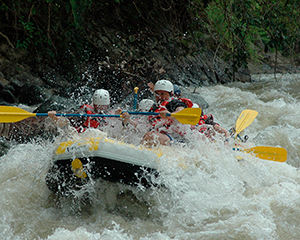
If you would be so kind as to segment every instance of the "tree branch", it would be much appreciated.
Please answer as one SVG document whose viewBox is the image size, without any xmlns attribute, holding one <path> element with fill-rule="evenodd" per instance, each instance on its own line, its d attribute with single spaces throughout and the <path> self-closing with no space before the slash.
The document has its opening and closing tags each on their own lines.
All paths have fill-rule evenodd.
<svg viewBox="0 0 300 240">
<path fill-rule="evenodd" d="M 7 36 L 1 32 L 0 31 L 0 35 L 4 37 L 7 41 L 9 45 L 13 48 L 15 48 L 13 44 L 12 44 Z"/>
</svg>

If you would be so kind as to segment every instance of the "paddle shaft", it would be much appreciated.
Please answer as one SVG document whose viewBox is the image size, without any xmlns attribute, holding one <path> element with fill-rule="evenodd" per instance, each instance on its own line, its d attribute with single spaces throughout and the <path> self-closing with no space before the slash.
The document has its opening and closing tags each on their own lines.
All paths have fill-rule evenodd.
<svg viewBox="0 0 300 240">
<path fill-rule="evenodd" d="M 6 123 L 13 122 L 17 122 L 30 117 L 43 117 L 48 116 L 48 113 L 31 113 L 17 107 L 5 106 L 0 106 L 0 122 Z M 175 113 L 167 113 L 166 116 L 172 116 L 180 122 L 184 124 L 188 124 L 193 125 L 197 124 L 200 118 L 201 113 L 201 109 L 193 108 L 187 108 Z M 56 116 L 69 117 L 116 117 L 118 118 L 123 116 L 120 114 L 116 115 L 98 114 L 83 114 L 63 113 L 57 113 Z M 129 114 L 142 115 L 160 115 L 160 113 L 146 112 L 129 112 Z"/>
<path fill-rule="evenodd" d="M 120 113 L 119 115 L 99 114 L 76 114 L 58 113 L 54 115 L 56 116 L 69 117 L 117 117 L 117 118 L 121 117 Z M 159 115 L 159 113 L 147 112 L 128 112 L 129 114 L 136 115 Z M 35 116 L 40 117 L 44 116 L 48 116 L 48 113 L 36 113 Z M 165 115 L 170 116 L 173 114 L 168 113 Z"/>
<path fill-rule="evenodd" d="M 137 103 L 137 96 L 138 94 L 137 93 L 139 88 L 137 87 L 135 87 L 134 90 L 135 94 L 134 95 L 134 102 L 133 111 L 136 111 Z"/>
<path fill-rule="evenodd" d="M 81 114 L 63 113 L 58 113 L 54 115 L 56 116 L 67 117 L 117 117 L 117 118 L 121 117 L 120 113 L 119 115 L 99 114 Z M 20 116 L 24 115 L 25 118 L 26 116 L 31 117 L 35 117 L 33 116 L 40 117 L 48 116 L 48 113 L 32 113 L 32 116 L 28 116 L 29 115 L 28 113 L 18 113 L 18 116 Z M 145 112 L 128 112 L 129 114 L 138 115 L 159 115 L 159 113 Z M 169 113 L 167 113 L 167 116 L 171 116 L 171 114 Z"/>
<path fill-rule="evenodd" d="M 122 115 L 117 115 L 101 114 L 74 114 L 70 113 L 72 114 L 62 113 L 59 113 L 55 114 L 55 116 L 70 117 L 119 117 Z M 48 114 L 46 113 L 36 113 L 36 115 L 37 117 L 42 116 L 48 116 Z"/>
<path fill-rule="evenodd" d="M 121 117 L 120 113 L 119 115 L 99 114 L 72 114 L 62 113 L 58 113 L 54 115 L 56 116 L 69 117 L 117 117 L 117 118 Z M 152 115 L 156 116 L 160 115 L 160 113 L 150 112 L 133 112 L 129 111 L 128 113 L 134 115 Z M 36 113 L 36 116 L 48 116 L 48 114 L 46 113 Z M 166 116 L 172 116 L 172 113 L 167 113 Z"/>
</svg>

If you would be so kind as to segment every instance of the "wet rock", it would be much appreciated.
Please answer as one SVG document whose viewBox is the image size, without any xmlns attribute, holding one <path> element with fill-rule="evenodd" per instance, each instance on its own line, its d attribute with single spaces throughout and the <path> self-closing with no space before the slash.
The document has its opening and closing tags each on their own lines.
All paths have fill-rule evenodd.
<svg viewBox="0 0 300 240">
<path fill-rule="evenodd" d="M 10 82 L 17 81 L 22 82 L 24 84 L 28 84 L 42 86 L 44 85 L 44 82 L 39 78 L 28 72 L 22 72 L 22 73 L 14 75 L 14 76 L 10 78 Z"/>
<path fill-rule="evenodd" d="M 36 85 L 26 84 L 25 84 L 20 91 L 19 96 L 19 102 L 25 104 L 30 105 L 36 105 L 36 104 L 44 102 L 45 98 L 45 94 L 42 88 L 42 87 Z"/>
<path fill-rule="evenodd" d="M 71 112 L 77 110 L 80 106 L 82 102 L 82 100 L 76 99 L 78 100 L 74 100 L 74 98 L 69 98 L 56 95 L 53 95 L 52 97 L 42 103 L 38 108 L 33 111 L 36 113 L 46 113 L 49 111 L 53 110 L 59 112 Z"/>
<path fill-rule="evenodd" d="M 16 103 L 18 102 L 17 98 L 13 95 L 11 91 L 7 89 L 2 89 L 1 91 L 0 89 L 0 93 L 2 100 L 8 103 Z"/>
</svg>

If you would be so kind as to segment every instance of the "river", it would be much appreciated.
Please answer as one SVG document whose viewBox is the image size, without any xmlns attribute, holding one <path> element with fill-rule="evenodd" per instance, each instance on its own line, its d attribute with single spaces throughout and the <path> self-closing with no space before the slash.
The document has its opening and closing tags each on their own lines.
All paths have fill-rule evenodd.
<svg viewBox="0 0 300 240">
<path fill-rule="evenodd" d="M 0 239 L 43 239 L 56 240 L 73 239 L 77 240 L 88 239 L 140 239 L 144 240 L 191 239 L 298 239 L 300 228 L 300 175 L 298 171 L 299 166 L 300 149 L 298 141 L 300 133 L 300 76 L 287 74 L 274 79 L 273 75 L 261 75 L 253 76 L 254 83 L 234 83 L 197 88 L 193 94 L 187 92 L 195 89 L 183 89 L 185 97 L 192 97 L 202 96 L 210 105 L 204 112 L 213 114 L 215 121 L 227 129 L 231 128 L 240 114 L 245 109 L 252 109 L 258 111 L 258 115 L 251 125 L 243 132 L 249 136 L 248 142 L 255 146 L 265 146 L 284 147 L 288 152 L 288 160 L 283 163 L 258 159 L 248 154 L 242 154 L 243 160 L 237 161 L 235 152 L 225 146 L 218 146 L 218 151 L 213 145 L 202 142 L 194 142 L 194 149 L 184 148 L 168 153 L 161 170 L 162 179 L 166 185 L 166 189 L 152 189 L 146 190 L 102 181 L 96 182 L 91 190 L 89 199 L 81 199 L 79 195 L 71 198 L 56 197 L 45 185 L 45 176 L 52 158 L 54 146 L 51 142 L 43 141 L 14 145 L 0 159 Z M 185 159 L 185 167 L 178 167 L 177 161 Z"/>
</svg>

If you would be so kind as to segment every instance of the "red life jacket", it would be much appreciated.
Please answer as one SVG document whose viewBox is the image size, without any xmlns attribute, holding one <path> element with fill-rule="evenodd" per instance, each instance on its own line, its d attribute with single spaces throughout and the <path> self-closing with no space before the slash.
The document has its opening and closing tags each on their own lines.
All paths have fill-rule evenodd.
<svg viewBox="0 0 300 240">
<path fill-rule="evenodd" d="M 166 106 L 170 101 L 174 99 L 173 97 L 171 100 L 169 100 L 162 102 L 155 110 L 152 105 L 149 111 L 152 112 L 159 113 L 165 110 L 167 110 Z M 148 119 L 154 129 L 158 123 L 161 122 L 162 119 L 161 118 L 159 115 L 149 115 Z M 163 124 L 166 125 L 171 125 L 173 123 L 173 119 L 169 119 Z"/>
<path fill-rule="evenodd" d="M 198 124 L 199 125 L 204 125 L 205 123 L 205 119 L 207 119 L 207 115 L 202 115 L 204 116 L 201 116 L 199 121 Z M 199 132 L 204 133 L 209 129 L 205 126 L 201 126 L 203 127 L 200 127 Z"/>
<path fill-rule="evenodd" d="M 205 125 L 203 124 L 207 125 L 210 125 L 215 126 L 213 125 L 218 124 L 213 121 L 213 115 L 209 114 L 207 115 L 203 115 L 201 116 L 199 121 L 197 125 L 198 126 Z M 202 126 L 204 127 L 200 127 L 199 132 L 203 133 L 205 134 L 208 129 L 207 126 Z M 192 129 L 194 129 L 197 127 L 193 126 L 192 125 Z"/>
<path fill-rule="evenodd" d="M 149 121 L 152 126 L 152 129 L 156 130 L 158 132 L 163 133 L 167 133 L 168 131 L 175 132 L 179 133 L 180 135 L 184 135 L 183 131 L 182 133 L 179 126 L 175 126 L 174 123 L 174 119 L 163 119 L 158 115 L 155 116 L 149 116 Z M 187 107 L 185 103 L 178 99 L 173 97 L 163 102 L 157 107 L 155 109 L 155 106 L 150 109 L 150 112 L 156 112 L 158 113 L 162 111 L 167 110 L 170 112 L 174 112 L 178 107 Z"/>
<path fill-rule="evenodd" d="M 100 124 L 103 125 L 108 125 L 108 124 L 105 117 L 98 118 L 91 117 L 87 117 L 87 120 L 83 123 L 81 127 L 76 128 L 77 131 L 79 132 L 83 132 L 87 129 L 85 128 L 98 128 Z M 94 112 L 94 107 L 90 105 L 86 104 L 80 107 L 80 109 L 84 109 L 87 115 L 88 114 L 98 114 Z"/>
<path fill-rule="evenodd" d="M 186 98 L 179 98 L 179 100 L 185 103 L 188 108 L 192 108 L 193 104 L 193 103 L 190 99 Z"/>
<path fill-rule="evenodd" d="M 201 125 L 206 124 L 210 124 L 209 121 L 213 121 L 213 117 L 210 113 L 209 115 L 203 115 L 201 116 L 199 121 L 198 124 Z"/>
</svg>

